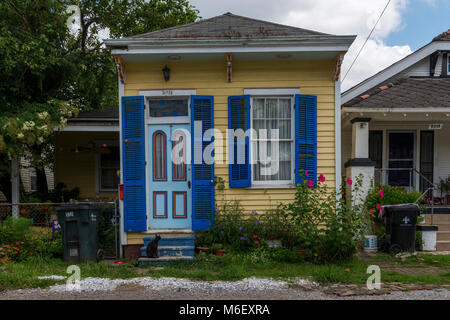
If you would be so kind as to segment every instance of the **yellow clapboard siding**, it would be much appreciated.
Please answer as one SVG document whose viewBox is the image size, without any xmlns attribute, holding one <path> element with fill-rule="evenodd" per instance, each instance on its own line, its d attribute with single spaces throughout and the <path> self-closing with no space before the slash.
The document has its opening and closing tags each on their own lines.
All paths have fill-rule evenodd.
<svg viewBox="0 0 450 320">
<path fill-rule="evenodd" d="M 165 82 L 162 75 L 162 69 L 166 63 L 126 63 L 127 82 L 125 86 L 125 95 L 138 95 L 140 90 L 183 89 L 196 89 L 198 95 L 214 95 L 214 120 L 215 126 L 225 138 L 228 125 L 228 97 L 234 95 L 242 95 L 245 88 L 300 88 L 300 93 L 305 94 L 316 95 L 318 102 L 317 110 L 318 116 L 318 173 L 326 176 L 329 187 L 335 187 L 335 156 L 334 152 L 335 132 L 335 118 L 333 68 L 333 61 L 233 61 L 233 80 L 230 84 L 226 82 L 226 66 L 225 61 L 213 62 L 173 62 L 167 63 L 171 71 L 171 81 Z M 228 164 L 216 164 L 214 173 L 224 179 L 225 189 L 221 191 L 216 190 L 216 199 L 218 206 L 222 201 L 239 200 L 247 212 L 254 210 L 264 211 L 275 208 L 280 201 L 287 202 L 292 200 L 295 193 L 295 188 L 287 189 L 266 189 L 248 188 L 230 189 L 228 181 Z M 222 149 L 216 151 L 216 156 L 221 154 L 226 161 L 228 150 L 224 142 Z M 130 234 L 129 241 L 141 241 L 142 235 L 136 235 Z M 221 139 L 217 137 L 216 144 Z"/>
</svg>

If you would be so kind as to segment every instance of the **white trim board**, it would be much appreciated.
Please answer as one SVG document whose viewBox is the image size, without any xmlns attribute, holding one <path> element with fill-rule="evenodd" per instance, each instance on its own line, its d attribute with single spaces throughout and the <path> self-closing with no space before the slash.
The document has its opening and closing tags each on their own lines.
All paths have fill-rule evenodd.
<svg viewBox="0 0 450 320">
<path fill-rule="evenodd" d="M 139 93 L 140 96 L 151 97 L 166 97 L 187 96 L 196 95 L 197 90 L 193 89 L 186 89 L 182 90 L 174 89 L 163 89 L 161 90 L 140 90 Z"/>
<path fill-rule="evenodd" d="M 450 113 L 450 108 L 370 108 L 348 107 L 342 107 L 342 111 L 346 113 L 378 113 L 376 112 L 383 113 Z"/>
<path fill-rule="evenodd" d="M 385 81 L 391 78 L 418 62 L 435 52 L 439 50 L 450 50 L 450 41 L 435 41 L 414 52 L 401 60 L 395 63 L 371 77 L 348 90 L 342 94 L 342 104 L 344 104 L 358 96 L 364 93 Z"/>
<path fill-rule="evenodd" d="M 300 94 L 300 88 L 260 88 L 262 89 L 256 88 L 250 88 L 248 89 L 244 89 L 244 95 L 291 95 Z"/>
</svg>

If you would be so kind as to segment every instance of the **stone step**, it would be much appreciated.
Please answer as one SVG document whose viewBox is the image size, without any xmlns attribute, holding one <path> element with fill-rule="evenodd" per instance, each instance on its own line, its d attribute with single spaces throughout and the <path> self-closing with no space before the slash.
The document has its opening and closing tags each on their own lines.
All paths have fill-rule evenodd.
<svg viewBox="0 0 450 320">
<path fill-rule="evenodd" d="M 150 264 L 155 265 L 165 265 L 172 262 L 183 261 L 187 262 L 193 260 L 193 257 L 189 256 L 176 256 L 178 257 L 164 256 L 166 257 L 155 258 L 157 259 L 151 258 L 142 257 L 138 259 L 138 265 Z"/>
<path fill-rule="evenodd" d="M 160 257 L 173 256 L 171 257 L 182 256 L 189 256 L 193 257 L 194 255 L 195 247 L 193 246 L 158 246 L 158 253 Z M 146 251 L 146 247 L 142 247 L 141 250 L 141 257 L 147 257 Z"/>
<path fill-rule="evenodd" d="M 450 231 L 438 231 L 437 234 L 437 241 L 450 241 Z"/>
<path fill-rule="evenodd" d="M 437 241 L 436 244 L 436 250 L 439 251 L 450 251 L 450 241 Z"/>
</svg>

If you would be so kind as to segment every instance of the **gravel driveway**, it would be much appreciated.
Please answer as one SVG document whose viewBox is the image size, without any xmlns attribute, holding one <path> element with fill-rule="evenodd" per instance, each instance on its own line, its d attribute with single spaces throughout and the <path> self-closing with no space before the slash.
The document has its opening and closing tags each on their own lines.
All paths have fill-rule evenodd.
<svg viewBox="0 0 450 320">
<path fill-rule="evenodd" d="M 99 278 L 86 278 L 80 282 L 80 290 L 68 291 L 65 285 L 57 285 L 44 289 L 32 289 L 7 291 L 0 293 L 0 300 L 27 299 L 38 299 L 53 300 L 68 299 L 72 300 L 95 299 L 101 300 L 106 299 L 117 299 L 124 300 L 128 299 L 147 300 L 169 299 L 176 300 L 262 300 L 334 300 L 338 299 L 389 300 L 450 300 L 450 290 L 446 289 L 402 291 L 392 291 L 384 289 L 380 291 L 368 291 L 364 288 L 350 285 L 321 286 L 306 280 L 300 280 L 287 282 L 264 279 L 249 278 L 234 282 L 214 281 L 195 281 L 172 278 L 161 278 L 157 279 L 148 277 L 141 278 L 112 280 Z"/>
</svg>

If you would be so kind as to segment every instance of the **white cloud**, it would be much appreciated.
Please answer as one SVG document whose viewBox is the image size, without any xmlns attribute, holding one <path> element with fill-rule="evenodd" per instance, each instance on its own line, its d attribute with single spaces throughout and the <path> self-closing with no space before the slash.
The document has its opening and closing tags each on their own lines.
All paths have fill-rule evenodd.
<svg viewBox="0 0 450 320">
<path fill-rule="evenodd" d="M 349 34 L 358 36 L 346 56 L 343 67 L 343 74 L 345 74 L 374 25 L 386 4 L 388 0 L 285 0 L 281 1 L 265 0 L 234 0 L 222 1 L 200 0 L 189 1 L 200 10 L 200 15 L 206 18 L 222 14 L 229 11 L 236 14 L 333 34 Z M 343 90 L 346 90 L 413 52 L 409 46 L 387 46 L 385 40 L 391 33 L 404 28 L 403 14 L 412 0 L 392 0 L 389 6 L 351 71 L 343 85 Z M 434 0 L 421 0 L 432 3 Z"/>
</svg>

